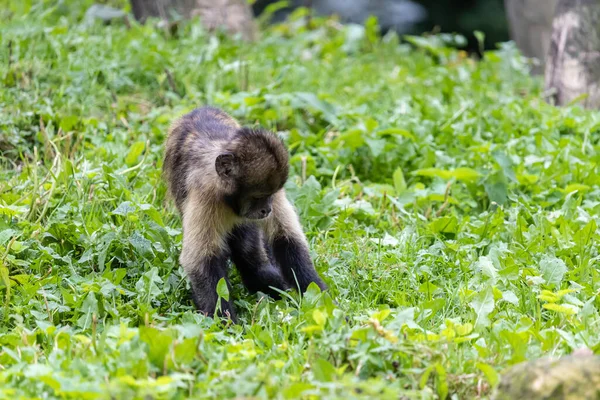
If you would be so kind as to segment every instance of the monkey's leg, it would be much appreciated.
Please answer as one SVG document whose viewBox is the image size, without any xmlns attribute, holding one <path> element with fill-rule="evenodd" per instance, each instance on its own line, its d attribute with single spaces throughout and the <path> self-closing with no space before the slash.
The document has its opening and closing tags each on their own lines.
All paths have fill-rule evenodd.
<svg viewBox="0 0 600 400">
<path fill-rule="evenodd" d="M 183 264 L 191 284 L 193 301 L 199 311 L 209 316 L 213 316 L 216 309 L 218 298 L 217 289 L 217 285 L 220 279 L 224 278 L 231 294 L 231 287 L 227 277 L 227 258 L 224 254 L 216 256 L 209 256 L 198 259 L 198 260 L 193 268 Z M 233 307 L 230 302 L 221 298 L 219 316 L 231 318 L 235 323 L 236 317 Z"/>
<path fill-rule="evenodd" d="M 308 245 L 296 213 L 292 206 L 287 199 L 284 192 L 281 191 L 276 194 L 274 201 L 273 214 L 275 226 L 273 230 L 271 239 L 273 255 L 288 283 L 293 287 L 298 287 L 303 293 L 310 283 L 314 282 L 323 290 L 327 289 L 326 285 L 319 276 L 314 267 L 310 255 Z"/>
<path fill-rule="evenodd" d="M 231 257 L 233 262 L 240 273 L 243 282 L 250 292 L 255 292 L 260 291 L 267 294 L 275 298 L 279 298 L 279 293 L 271 288 L 271 287 L 283 290 L 287 288 L 286 282 L 279 269 L 272 265 L 267 255 L 265 248 L 265 244 L 262 230 L 255 225 L 247 224 L 235 228 L 229 238 L 229 246 L 231 250 Z"/>
</svg>

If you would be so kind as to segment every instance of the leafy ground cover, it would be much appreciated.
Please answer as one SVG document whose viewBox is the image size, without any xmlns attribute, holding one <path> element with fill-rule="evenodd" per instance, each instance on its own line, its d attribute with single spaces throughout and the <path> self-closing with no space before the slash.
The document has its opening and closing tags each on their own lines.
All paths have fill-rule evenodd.
<svg viewBox="0 0 600 400">
<path fill-rule="evenodd" d="M 527 76 L 527 64 L 509 43 L 475 61 L 451 47 L 461 39 L 450 36 L 416 37 L 401 45 L 395 35 L 380 37 L 372 21 L 366 28 L 344 27 L 331 20 L 306 20 L 299 12 L 290 23 L 268 28 L 256 44 L 207 35 L 196 22 L 170 30 L 155 26 L 119 23 L 107 27 L 81 18 L 88 4 L 9 2 L 0 19 L 0 148 L 2 152 L 0 185 L 0 398 L 301 398 L 488 398 L 503 368 L 523 360 L 568 353 L 583 346 L 600 351 L 598 245 L 600 115 L 575 106 L 559 109 L 544 103 L 540 82 Z M 233 289 L 242 324 L 224 327 L 193 312 L 184 275 L 177 262 L 181 239 L 180 221 L 161 181 L 162 148 L 170 121 L 194 107 L 206 103 L 222 107 L 248 125 L 259 123 L 282 133 L 291 150 L 292 175 L 286 190 L 301 214 L 317 268 L 330 286 L 328 294 L 310 290 L 302 300 L 294 293 L 279 301 L 247 295 L 234 272 Z"/>
</svg>

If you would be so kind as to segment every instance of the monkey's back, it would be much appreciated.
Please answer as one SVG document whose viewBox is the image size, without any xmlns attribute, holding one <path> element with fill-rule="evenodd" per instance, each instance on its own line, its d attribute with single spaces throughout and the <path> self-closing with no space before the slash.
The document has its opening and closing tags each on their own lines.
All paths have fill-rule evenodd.
<svg viewBox="0 0 600 400">
<path fill-rule="evenodd" d="M 163 172 L 167 181 L 170 193 L 174 198 L 177 205 L 180 209 L 188 195 L 188 182 L 191 174 L 197 171 L 204 171 L 204 176 L 199 176 L 200 180 L 209 181 L 212 177 L 206 171 L 214 171 L 214 161 L 222 145 L 228 142 L 240 127 L 236 120 L 221 110 L 211 107 L 202 107 L 194 110 L 175 121 L 170 130 L 167 140 L 163 168 Z"/>
</svg>

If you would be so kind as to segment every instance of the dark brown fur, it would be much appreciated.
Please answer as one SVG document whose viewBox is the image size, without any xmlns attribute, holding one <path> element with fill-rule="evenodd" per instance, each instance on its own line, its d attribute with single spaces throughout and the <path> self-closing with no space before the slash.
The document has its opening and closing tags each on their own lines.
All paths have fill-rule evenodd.
<svg viewBox="0 0 600 400">
<path fill-rule="evenodd" d="M 313 281 L 326 290 L 325 285 L 316 272 L 311 261 L 306 240 L 294 209 L 287 199 L 283 187 L 288 175 L 288 153 L 282 141 L 273 133 L 260 129 L 243 128 L 230 116 L 216 108 L 204 107 L 195 110 L 176 121 L 172 127 L 167 140 L 163 171 L 183 221 L 183 246 L 180 260 L 191 282 L 194 302 L 200 311 L 212 316 L 217 304 L 216 285 L 221 278 L 227 279 L 227 259 L 231 258 L 239 271 L 245 285 L 249 290 L 278 295 L 271 287 L 282 290 L 297 286 L 302 292 Z M 220 309 L 235 320 L 234 310 L 229 302 L 221 301 Z"/>
</svg>

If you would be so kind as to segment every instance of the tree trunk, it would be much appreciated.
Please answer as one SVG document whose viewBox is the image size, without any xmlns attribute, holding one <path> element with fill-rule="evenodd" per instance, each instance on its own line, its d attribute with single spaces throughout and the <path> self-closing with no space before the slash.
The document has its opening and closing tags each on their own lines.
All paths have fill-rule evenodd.
<svg viewBox="0 0 600 400">
<path fill-rule="evenodd" d="M 535 74 L 543 74 L 545 59 L 548 53 L 552 30 L 552 22 L 556 5 L 559 0 L 505 0 L 505 5 L 511 37 L 515 42 L 520 50 L 525 56 L 537 59 L 538 63 L 533 66 L 532 72 Z"/>
<path fill-rule="evenodd" d="M 600 0 L 559 0 L 553 24 L 552 38 L 545 71 L 546 88 L 554 91 L 553 97 L 557 105 L 564 105 L 583 95 L 587 96 L 581 103 L 587 108 L 600 108 Z"/>
<path fill-rule="evenodd" d="M 244 38 L 251 40 L 256 37 L 257 32 L 252 13 L 247 0 L 130 0 L 134 15 L 137 20 L 143 22 L 149 17 L 156 17 L 167 20 L 171 18 L 175 13 L 185 18 L 189 18 L 198 16 L 206 29 L 211 31 L 221 27 L 225 28 L 229 33 L 241 33 Z"/>
</svg>

